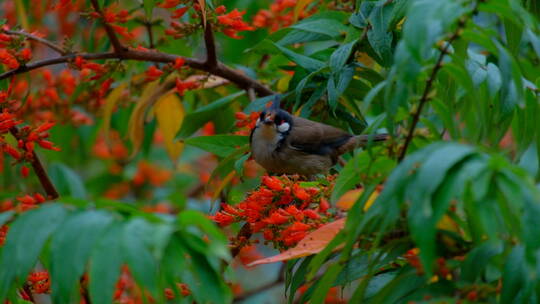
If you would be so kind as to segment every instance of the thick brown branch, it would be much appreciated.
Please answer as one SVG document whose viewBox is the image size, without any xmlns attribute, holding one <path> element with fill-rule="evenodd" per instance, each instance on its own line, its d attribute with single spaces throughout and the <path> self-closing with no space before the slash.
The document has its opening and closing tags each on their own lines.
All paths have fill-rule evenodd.
<svg viewBox="0 0 540 304">
<path fill-rule="evenodd" d="M 47 195 L 47 199 L 53 200 L 59 197 L 59 195 L 55 187 L 51 181 L 39 158 L 35 152 L 36 151 L 32 151 L 32 159 L 30 162 L 32 167 L 42 186 L 44 190 Z M 10 129 L 10 133 L 15 137 L 15 139 L 19 140 L 19 130 L 15 127 Z"/>
<path fill-rule="evenodd" d="M 448 52 L 451 44 L 459 37 L 464 27 L 466 22 L 465 18 L 461 18 L 456 29 L 444 46 L 441 51 L 434 67 L 427 81 L 422 95 L 419 102 L 419 105 L 416 111 L 413 115 L 412 122 L 409 129 L 403 146 L 398 157 L 398 162 L 401 162 L 405 156 L 409 145 L 413 138 L 415 129 L 419 121 L 422 110 L 426 103 L 430 100 L 430 96 L 431 90 L 438 72 L 439 72 L 443 64 L 443 60 L 445 56 Z"/>
<path fill-rule="evenodd" d="M 26 32 L 24 31 L 4 30 L 2 31 L 8 35 L 12 35 L 23 36 L 29 39 L 40 43 L 46 45 L 46 46 L 62 55 L 66 54 L 65 53 L 62 48 L 58 46 L 52 42 L 45 39 Z"/>
<path fill-rule="evenodd" d="M 110 59 L 125 59 L 141 61 L 168 63 L 174 63 L 175 59 L 182 57 L 176 55 L 154 51 L 141 51 L 129 49 L 121 53 L 110 52 L 102 53 L 92 53 L 70 54 L 63 56 L 33 62 L 13 70 L 8 71 L 0 75 L 0 80 L 8 78 L 12 76 L 50 65 L 65 63 L 70 61 L 79 56 L 87 60 Z M 202 61 L 190 58 L 184 58 L 186 65 L 192 68 L 208 72 L 212 74 L 226 79 L 243 89 L 247 89 L 252 88 L 260 96 L 266 96 L 276 94 L 262 84 L 238 71 L 232 69 L 219 62 L 215 67 L 209 67 Z"/>
<path fill-rule="evenodd" d="M 103 13 L 99 5 L 97 0 L 91 0 L 92 5 L 94 9 L 101 17 L 104 27 L 115 52 L 119 54 L 123 53 L 128 49 L 122 45 L 117 36 L 113 28 L 106 22 L 105 22 Z"/>
<path fill-rule="evenodd" d="M 205 28 L 204 36 L 206 49 L 206 60 L 205 64 L 209 67 L 214 67 L 218 65 L 217 58 L 216 49 L 214 36 L 211 25 L 208 23 Z"/>
</svg>

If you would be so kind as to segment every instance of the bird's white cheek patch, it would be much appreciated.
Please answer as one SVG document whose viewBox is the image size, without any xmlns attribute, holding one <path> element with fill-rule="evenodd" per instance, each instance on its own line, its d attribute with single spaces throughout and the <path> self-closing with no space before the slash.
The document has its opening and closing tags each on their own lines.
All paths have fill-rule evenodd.
<svg viewBox="0 0 540 304">
<path fill-rule="evenodd" d="M 287 132 L 288 131 L 290 127 L 289 123 L 283 122 L 285 123 L 280 124 L 278 127 L 278 131 L 281 133 Z"/>
<path fill-rule="evenodd" d="M 260 122 L 261 124 L 260 119 L 259 117 L 256 122 L 256 125 L 257 127 L 260 126 Z"/>
</svg>

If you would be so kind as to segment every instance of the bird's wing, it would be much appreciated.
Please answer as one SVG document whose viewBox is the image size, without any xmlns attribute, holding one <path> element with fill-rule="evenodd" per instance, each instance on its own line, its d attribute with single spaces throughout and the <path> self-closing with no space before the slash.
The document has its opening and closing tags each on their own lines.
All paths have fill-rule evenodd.
<svg viewBox="0 0 540 304">
<path fill-rule="evenodd" d="M 290 147 L 307 153 L 325 155 L 330 154 L 339 147 L 346 143 L 352 136 L 348 133 L 340 129 L 327 125 L 302 118 L 298 117 L 293 117 L 293 124 L 291 131 L 287 137 L 287 142 Z"/>
</svg>

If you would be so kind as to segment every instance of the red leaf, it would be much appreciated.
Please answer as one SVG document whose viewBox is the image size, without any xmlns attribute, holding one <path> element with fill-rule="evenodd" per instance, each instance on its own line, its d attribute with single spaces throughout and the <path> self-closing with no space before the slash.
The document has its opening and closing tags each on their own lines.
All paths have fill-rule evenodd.
<svg viewBox="0 0 540 304">
<path fill-rule="evenodd" d="M 294 247 L 287 250 L 277 255 L 270 257 L 257 260 L 247 265 L 250 267 L 263 264 L 276 263 L 274 262 L 285 261 L 318 253 L 323 250 L 330 241 L 336 236 L 338 232 L 342 230 L 346 221 L 346 217 L 327 224 L 310 233 L 304 238 Z"/>
</svg>

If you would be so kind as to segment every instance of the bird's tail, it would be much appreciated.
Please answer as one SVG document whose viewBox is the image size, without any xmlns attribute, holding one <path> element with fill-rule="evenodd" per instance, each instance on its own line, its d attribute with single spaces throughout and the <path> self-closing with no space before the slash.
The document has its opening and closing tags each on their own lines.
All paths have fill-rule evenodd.
<svg viewBox="0 0 540 304">
<path fill-rule="evenodd" d="M 390 137 L 389 134 L 366 134 L 364 135 L 360 135 L 354 136 L 354 140 L 355 140 L 357 146 L 363 146 L 367 144 L 371 141 L 376 142 L 385 141 Z"/>
<path fill-rule="evenodd" d="M 342 146 L 340 148 L 339 154 L 342 154 L 357 148 L 366 146 L 367 145 L 372 142 L 378 142 L 385 141 L 391 136 L 388 134 L 367 134 L 363 135 L 358 135 L 354 136 L 349 140 Z"/>
</svg>

